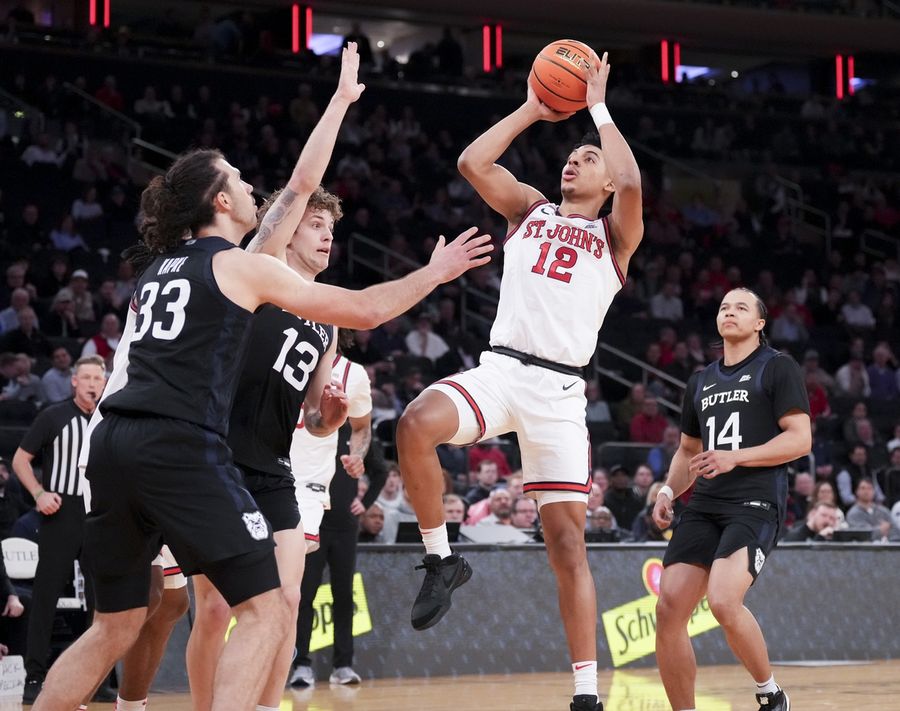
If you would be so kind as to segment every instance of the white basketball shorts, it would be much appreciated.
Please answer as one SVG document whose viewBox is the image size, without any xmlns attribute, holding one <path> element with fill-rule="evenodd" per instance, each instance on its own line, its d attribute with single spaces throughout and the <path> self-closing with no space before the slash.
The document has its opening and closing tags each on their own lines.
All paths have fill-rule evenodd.
<svg viewBox="0 0 900 711">
<path fill-rule="evenodd" d="M 304 496 L 300 493 L 304 490 L 299 490 L 297 499 L 301 517 L 301 523 L 303 527 L 307 548 L 305 553 L 309 554 L 319 549 L 320 544 L 319 531 L 325 508 L 320 498 L 313 496 Z"/>
</svg>

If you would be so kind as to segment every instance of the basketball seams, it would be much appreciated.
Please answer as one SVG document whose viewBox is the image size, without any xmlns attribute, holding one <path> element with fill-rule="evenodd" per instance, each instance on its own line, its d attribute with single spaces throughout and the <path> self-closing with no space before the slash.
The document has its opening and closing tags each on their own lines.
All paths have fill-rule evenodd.
<svg viewBox="0 0 900 711">
<path fill-rule="evenodd" d="M 573 100 L 559 94 L 550 87 L 548 86 L 532 71 L 531 75 L 542 88 L 562 101 L 576 105 L 573 107 L 566 107 L 575 110 L 583 107 L 583 101 L 579 101 Z"/>
<path fill-rule="evenodd" d="M 542 53 L 537 56 L 537 60 L 542 60 L 563 70 L 569 74 L 586 86 L 586 80 L 569 67 L 557 61 L 553 58 L 549 58 Z"/>
</svg>

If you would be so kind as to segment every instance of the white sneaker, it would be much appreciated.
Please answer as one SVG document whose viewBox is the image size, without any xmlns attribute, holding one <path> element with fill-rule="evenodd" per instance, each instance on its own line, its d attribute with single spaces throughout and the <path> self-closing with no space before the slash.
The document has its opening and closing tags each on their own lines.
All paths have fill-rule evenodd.
<svg viewBox="0 0 900 711">
<path fill-rule="evenodd" d="M 359 684 L 361 681 L 361 677 L 350 667 L 339 667 L 334 669 L 329 678 L 329 684 L 336 684 L 345 685 L 350 684 Z"/>
<path fill-rule="evenodd" d="M 311 688 L 315 686 L 315 677 L 313 669 L 309 666 L 297 666 L 291 676 L 290 681 L 290 686 L 293 688 Z"/>
</svg>

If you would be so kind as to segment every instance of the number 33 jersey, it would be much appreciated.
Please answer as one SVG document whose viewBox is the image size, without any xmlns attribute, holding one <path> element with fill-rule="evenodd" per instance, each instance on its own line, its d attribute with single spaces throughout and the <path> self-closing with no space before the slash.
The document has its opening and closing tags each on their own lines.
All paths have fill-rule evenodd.
<svg viewBox="0 0 900 711">
<path fill-rule="evenodd" d="M 113 412 L 128 416 L 154 415 L 191 422 L 223 436 L 227 434 L 230 411 L 242 364 L 252 314 L 226 298 L 219 289 L 212 272 L 212 260 L 216 253 L 236 247 L 220 236 L 188 240 L 174 252 L 156 258 L 141 275 L 135 291 L 136 320 L 128 355 L 127 382 L 121 389 L 107 397 L 101 404 L 102 413 Z"/>
<path fill-rule="evenodd" d="M 272 474 L 293 477 L 291 471 L 290 450 L 293 435 L 313 373 L 332 342 L 335 328 L 306 320 L 268 304 L 258 309 L 251 322 L 247 359 L 242 371 L 232 411 L 228 439 L 236 464 Z"/>
<path fill-rule="evenodd" d="M 586 365 L 595 351 L 598 334 L 613 298 L 624 284 L 624 275 L 616 262 L 613 253 L 607 218 L 592 219 L 579 215 L 561 216 L 557 205 L 540 200 L 530 207 L 521 221 L 509 234 L 504 244 L 504 263 L 497 314 L 490 335 L 490 345 L 510 348 L 558 363 L 578 367 Z"/>
</svg>

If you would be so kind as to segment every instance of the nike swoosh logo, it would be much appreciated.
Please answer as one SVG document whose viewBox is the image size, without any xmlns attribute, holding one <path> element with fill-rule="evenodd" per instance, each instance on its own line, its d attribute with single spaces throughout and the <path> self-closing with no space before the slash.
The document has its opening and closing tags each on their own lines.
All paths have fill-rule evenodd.
<svg viewBox="0 0 900 711">
<path fill-rule="evenodd" d="M 714 383 L 703 387 L 702 390 L 705 391 L 717 385 L 717 383 Z"/>
<path fill-rule="evenodd" d="M 580 670 L 588 667 L 592 665 L 589 663 L 585 664 L 579 665 L 575 665 L 575 669 L 578 670 Z"/>
<path fill-rule="evenodd" d="M 578 383 L 578 381 L 576 381 L 567 386 L 563 386 L 562 389 L 565 391 L 567 391 Z"/>
</svg>

